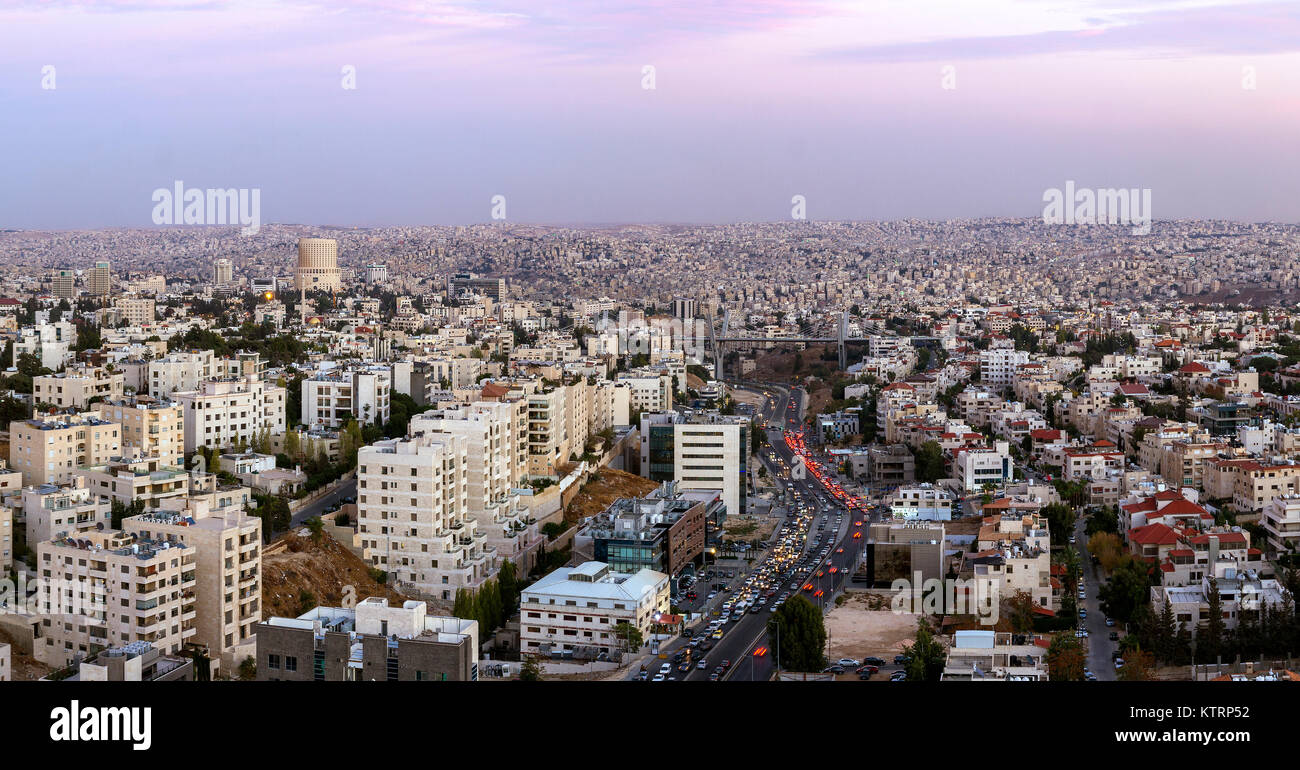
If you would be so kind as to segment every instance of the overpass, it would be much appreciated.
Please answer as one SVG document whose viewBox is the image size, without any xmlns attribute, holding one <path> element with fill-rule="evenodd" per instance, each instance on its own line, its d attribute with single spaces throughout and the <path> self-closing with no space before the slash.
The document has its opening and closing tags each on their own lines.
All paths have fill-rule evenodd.
<svg viewBox="0 0 1300 770">
<path fill-rule="evenodd" d="M 715 319 L 711 313 L 708 319 L 709 331 L 708 341 L 715 357 L 715 380 L 723 380 L 723 363 L 725 359 L 725 345 L 729 343 L 836 343 L 838 355 L 839 368 L 843 370 L 847 368 L 847 343 L 866 343 L 869 338 L 848 336 L 849 315 L 847 311 L 842 312 L 835 337 L 814 337 L 790 336 L 770 337 L 738 336 L 729 334 L 730 318 L 730 310 L 726 309 L 723 314 L 721 333 L 717 332 Z M 694 339 L 698 342 L 703 340 Z"/>
</svg>

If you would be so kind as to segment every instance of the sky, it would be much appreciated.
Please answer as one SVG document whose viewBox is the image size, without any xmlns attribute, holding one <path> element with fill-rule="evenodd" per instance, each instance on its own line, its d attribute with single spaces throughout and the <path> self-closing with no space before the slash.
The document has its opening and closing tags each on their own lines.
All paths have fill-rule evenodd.
<svg viewBox="0 0 1300 770">
<path fill-rule="evenodd" d="M 312 1 L 308 0 L 0 0 L 0 228 L 61 229 L 153 226 L 154 190 L 173 187 L 260 190 L 261 222 L 354 226 L 468 224 L 492 221 L 493 196 L 504 196 L 507 221 L 560 224 L 773 221 L 791 218 L 793 196 L 803 196 L 809 220 L 936 219 L 1042 215 L 1045 190 L 1064 187 L 1150 189 L 1154 219 L 1189 218 L 1300 222 L 1300 3 L 1290 0 L 697 0 Z"/>
</svg>

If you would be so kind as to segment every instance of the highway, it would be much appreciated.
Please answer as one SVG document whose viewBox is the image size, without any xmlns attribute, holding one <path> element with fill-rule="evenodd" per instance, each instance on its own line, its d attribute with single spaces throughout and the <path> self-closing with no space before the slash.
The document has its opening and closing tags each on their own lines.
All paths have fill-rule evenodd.
<svg viewBox="0 0 1300 770">
<path fill-rule="evenodd" d="M 801 389 L 744 386 L 745 390 L 761 392 L 767 397 L 757 417 L 767 425 L 767 442 L 758 453 L 770 477 L 785 491 L 782 495 L 788 514 L 769 541 L 775 545 L 786 535 L 805 537 L 798 564 L 811 567 L 807 578 L 788 577 L 773 588 L 777 594 L 755 612 L 749 611 L 724 626 L 722 639 L 714 641 L 711 651 L 693 653 L 691 670 L 681 673 L 671 657 L 691 640 L 679 640 L 662 651 L 668 660 L 653 659 L 646 665 L 652 677 L 664 661 L 673 665 L 669 676 L 690 681 L 708 680 L 716 667 L 728 660 L 730 666 L 719 678 L 732 681 L 764 681 L 773 677 L 778 640 L 768 636 L 767 623 L 774 616 L 768 607 L 782 594 L 799 593 L 824 609 L 831 607 L 851 575 L 866 538 L 867 521 L 861 512 L 852 511 L 830 494 L 810 472 L 804 479 L 791 480 L 789 470 L 797 452 L 786 443 L 782 428 L 801 432 L 805 396 Z M 761 575 L 770 570 L 773 557 L 770 547 L 767 554 L 749 574 Z M 740 575 L 730 581 L 734 588 L 727 596 L 738 595 L 746 576 Z M 805 517 L 799 517 L 800 504 L 807 509 Z M 718 611 L 713 609 L 709 620 L 717 619 Z M 706 667 L 696 667 L 702 657 Z M 844 514 L 837 526 L 836 516 Z M 754 653 L 766 649 L 766 655 Z M 702 631 L 708 623 L 698 625 Z"/>
</svg>

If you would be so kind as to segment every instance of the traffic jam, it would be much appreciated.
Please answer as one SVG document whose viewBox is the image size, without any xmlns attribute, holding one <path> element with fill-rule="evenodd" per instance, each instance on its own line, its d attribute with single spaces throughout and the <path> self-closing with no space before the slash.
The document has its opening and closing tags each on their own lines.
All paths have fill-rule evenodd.
<svg viewBox="0 0 1300 770">
<path fill-rule="evenodd" d="M 802 430 L 794 431 L 787 429 L 783 431 L 785 444 L 794 454 L 803 460 L 806 471 L 820 482 L 826 491 L 851 511 L 856 511 L 864 514 L 869 510 L 864 505 L 861 499 L 846 492 L 823 467 L 819 462 L 812 458 L 805 445 Z M 855 533 L 854 538 L 860 538 L 860 533 Z"/>
</svg>

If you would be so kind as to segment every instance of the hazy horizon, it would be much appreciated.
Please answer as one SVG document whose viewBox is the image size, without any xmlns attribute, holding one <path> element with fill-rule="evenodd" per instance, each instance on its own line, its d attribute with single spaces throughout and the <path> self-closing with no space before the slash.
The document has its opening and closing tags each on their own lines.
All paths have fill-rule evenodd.
<svg viewBox="0 0 1300 770">
<path fill-rule="evenodd" d="M 506 196 L 508 224 L 537 226 L 714 225 L 787 221 L 795 194 L 804 196 L 808 220 L 868 222 L 1038 217 L 1046 190 L 1073 181 L 1082 188 L 1151 189 L 1154 220 L 1300 223 L 1300 5 L 1282 0 L 1044 0 L 821 2 L 524 2 L 453 3 L 401 0 L 259 3 L 252 0 L 112 0 L 95 4 L 11 0 L 0 5 L 0 137 L 10 156 L 0 194 L 0 228 L 30 230 L 151 229 L 152 191 L 171 187 L 259 189 L 262 223 L 329 222 L 309 227 L 463 226 L 491 222 L 492 196 Z M 654 89 L 646 89 L 645 65 L 654 66 Z"/>
</svg>

